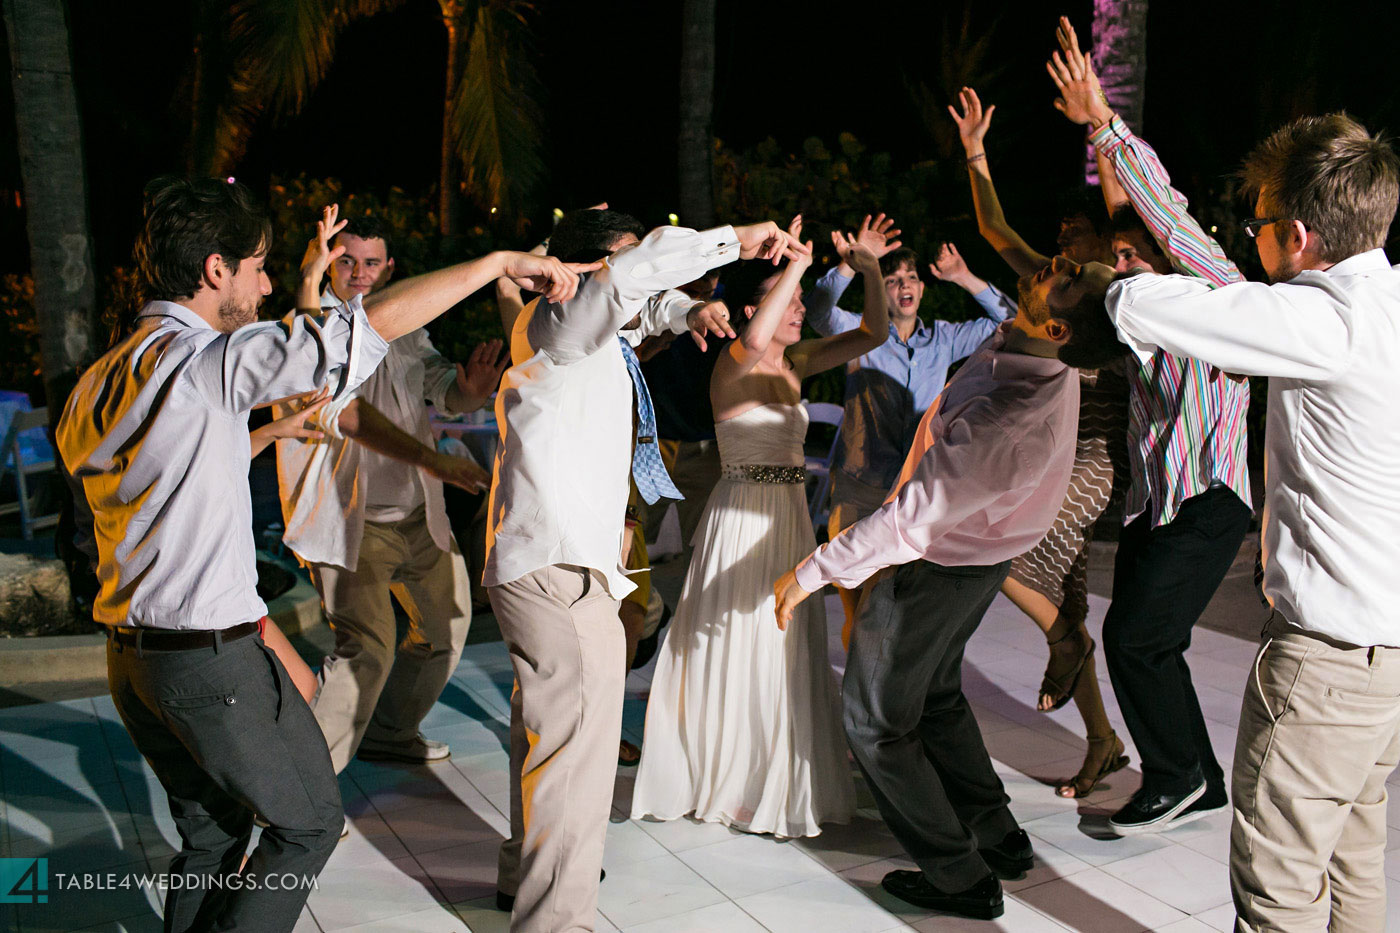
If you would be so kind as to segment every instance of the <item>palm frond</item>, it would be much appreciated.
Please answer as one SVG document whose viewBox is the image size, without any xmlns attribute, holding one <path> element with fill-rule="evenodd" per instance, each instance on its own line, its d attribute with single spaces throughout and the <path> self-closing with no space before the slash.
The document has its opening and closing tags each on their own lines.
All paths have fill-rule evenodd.
<svg viewBox="0 0 1400 933">
<path fill-rule="evenodd" d="M 452 138 L 464 170 L 463 177 L 469 197 L 483 208 L 498 207 L 505 216 L 518 216 L 545 173 L 541 150 L 541 116 L 538 78 L 535 71 L 526 27 L 531 5 L 515 0 L 479 3 L 472 23 L 452 108 Z"/>
</svg>

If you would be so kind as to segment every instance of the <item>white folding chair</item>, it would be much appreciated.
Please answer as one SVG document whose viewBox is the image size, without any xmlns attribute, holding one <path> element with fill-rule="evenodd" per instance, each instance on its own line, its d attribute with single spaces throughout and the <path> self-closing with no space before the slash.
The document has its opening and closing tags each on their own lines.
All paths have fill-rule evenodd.
<svg viewBox="0 0 1400 933">
<path fill-rule="evenodd" d="M 0 448 L 5 459 L 4 467 L 0 469 L 0 479 L 7 472 L 14 470 L 17 502 L 0 505 L 0 515 L 18 512 L 23 536 L 26 540 L 32 539 L 35 530 L 56 525 L 59 518 L 58 513 L 36 516 L 32 515 L 28 477 L 55 471 L 55 463 L 51 455 L 48 459 L 36 460 L 26 460 L 21 438 L 23 431 L 38 427 L 47 427 L 48 417 L 46 407 L 31 411 L 17 412 L 13 418 L 3 444 Z"/>
<path fill-rule="evenodd" d="M 809 424 L 825 424 L 834 426 L 835 430 L 831 444 L 824 457 L 805 456 L 805 465 L 807 472 L 818 480 L 810 493 L 809 507 L 814 529 L 826 523 L 829 513 L 829 497 L 831 486 L 830 470 L 840 442 L 844 410 L 842 406 L 829 403 L 810 402 L 804 399 L 802 403 L 808 414 Z"/>
</svg>

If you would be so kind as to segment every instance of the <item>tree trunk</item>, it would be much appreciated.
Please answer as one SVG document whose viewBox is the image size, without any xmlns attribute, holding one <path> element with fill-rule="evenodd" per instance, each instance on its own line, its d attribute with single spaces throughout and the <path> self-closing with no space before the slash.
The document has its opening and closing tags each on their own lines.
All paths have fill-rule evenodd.
<svg viewBox="0 0 1400 933">
<path fill-rule="evenodd" d="M 684 0 L 680 70 L 678 158 L 679 180 L 679 216 L 686 226 L 702 229 L 712 226 L 714 221 L 713 174 L 713 108 L 715 73 L 716 0 Z"/>
<path fill-rule="evenodd" d="M 1148 0 L 1094 0 L 1094 15 L 1092 29 L 1094 65 L 1109 104 L 1135 133 L 1141 133 L 1142 125 L 1146 64 L 1146 33 Z M 1086 164 L 1086 180 L 1091 184 L 1098 184 L 1097 166 L 1094 151 L 1091 145 L 1088 149 Z"/>
<path fill-rule="evenodd" d="M 440 153 L 439 192 L 439 221 L 441 235 L 453 236 L 459 228 L 461 196 L 459 191 L 460 179 L 459 157 L 453 144 L 452 115 L 460 72 L 458 59 L 460 34 L 457 3 L 453 0 L 439 0 L 447 35 L 445 90 L 442 115 L 442 133 Z"/>
<path fill-rule="evenodd" d="M 71 52 L 63 0 L 3 0 L 4 19 L 9 35 L 18 147 L 20 156 L 37 316 L 40 324 L 44 384 L 52 421 L 61 409 L 77 368 L 92 359 L 94 345 L 96 292 L 88 217 L 81 125 L 71 67 Z"/>
</svg>

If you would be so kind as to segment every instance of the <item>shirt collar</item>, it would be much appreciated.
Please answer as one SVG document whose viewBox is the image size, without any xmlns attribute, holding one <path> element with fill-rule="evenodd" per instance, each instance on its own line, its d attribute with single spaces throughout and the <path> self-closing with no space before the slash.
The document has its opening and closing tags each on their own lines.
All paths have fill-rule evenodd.
<svg viewBox="0 0 1400 933">
<path fill-rule="evenodd" d="M 149 302 L 139 312 L 138 317 L 157 317 L 161 316 L 175 319 L 185 326 L 197 329 L 214 329 L 207 321 L 186 306 L 170 301 L 157 300 Z"/>
<path fill-rule="evenodd" d="M 1387 271 L 1391 270 L 1391 265 L 1382 248 L 1378 248 L 1364 252 L 1356 254 L 1335 264 L 1325 272 L 1329 275 L 1351 275 Z"/>
<path fill-rule="evenodd" d="M 1051 377 L 1061 374 L 1070 367 L 1059 359 L 1042 357 L 1018 352 L 1009 352 L 1002 350 L 1006 340 L 1006 333 L 1013 326 L 1012 321 L 1008 320 L 999 325 L 982 348 L 992 355 L 991 365 L 993 373 L 999 378 L 1013 378 L 1030 376 Z"/>
<path fill-rule="evenodd" d="M 916 324 L 914 329 L 910 336 L 911 341 L 916 337 L 928 339 L 932 331 L 922 319 L 916 316 Z M 900 341 L 896 324 L 892 320 L 889 325 L 890 334 L 898 341 L 906 343 L 910 341 Z"/>
</svg>

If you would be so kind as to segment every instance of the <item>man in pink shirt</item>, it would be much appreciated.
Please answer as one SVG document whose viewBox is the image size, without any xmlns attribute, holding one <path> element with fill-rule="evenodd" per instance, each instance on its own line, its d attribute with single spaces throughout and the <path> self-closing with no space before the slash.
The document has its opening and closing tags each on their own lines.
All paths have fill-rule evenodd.
<svg viewBox="0 0 1400 933">
<path fill-rule="evenodd" d="M 1048 267 L 1019 281 L 1019 311 L 975 352 L 925 415 L 896 486 L 882 508 L 819 549 L 776 583 L 778 625 L 785 629 L 797 604 L 829 582 L 852 589 L 879 573 L 858 613 L 846 669 L 843 700 L 846 735 L 884 818 L 920 871 L 893 871 L 883 879 L 885 889 L 912 904 L 992 920 L 1005 910 L 998 874 L 1020 874 L 1033 864 L 1029 838 L 1018 827 L 961 688 L 960 671 L 964 646 L 998 592 L 1012 558 L 1036 545 L 1052 525 L 1063 501 L 1074 458 L 1080 383 L 1071 366 L 1098 367 L 1124 351 L 1093 300 L 1114 272 L 1099 263 L 1080 266 L 1060 257 Z"/>
</svg>

